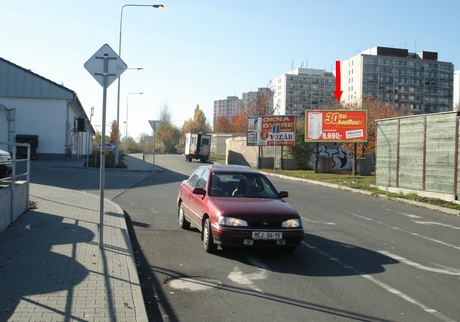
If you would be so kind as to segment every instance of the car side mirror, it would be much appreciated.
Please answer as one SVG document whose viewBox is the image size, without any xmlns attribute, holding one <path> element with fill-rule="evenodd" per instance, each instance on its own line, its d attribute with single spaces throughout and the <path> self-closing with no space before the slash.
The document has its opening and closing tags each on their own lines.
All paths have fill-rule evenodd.
<svg viewBox="0 0 460 322">
<path fill-rule="evenodd" d="M 198 195 L 202 195 L 202 196 L 206 195 L 206 190 L 202 188 L 197 188 L 199 187 L 195 188 L 194 188 L 192 192 L 193 194 Z"/>
<path fill-rule="evenodd" d="M 287 198 L 289 195 L 290 194 L 286 191 L 280 191 L 278 194 L 280 198 Z"/>
</svg>

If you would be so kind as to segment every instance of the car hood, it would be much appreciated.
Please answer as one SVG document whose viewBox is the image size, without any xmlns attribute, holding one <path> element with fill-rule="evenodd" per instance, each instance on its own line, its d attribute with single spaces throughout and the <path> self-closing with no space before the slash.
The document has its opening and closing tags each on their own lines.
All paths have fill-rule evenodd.
<svg viewBox="0 0 460 322">
<path fill-rule="evenodd" d="M 243 198 L 214 197 L 210 201 L 215 208 L 216 212 L 220 212 L 221 215 L 226 216 L 236 216 L 238 217 L 247 215 L 253 217 L 263 216 L 266 220 L 270 215 L 281 216 L 285 216 L 289 218 L 299 218 L 300 216 L 296 210 L 282 199 Z"/>
<path fill-rule="evenodd" d="M 0 149 L 0 161 L 5 162 L 6 162 L 10 163 L 11 161 L 11 154 L 8 152 Z"/>
</svg>

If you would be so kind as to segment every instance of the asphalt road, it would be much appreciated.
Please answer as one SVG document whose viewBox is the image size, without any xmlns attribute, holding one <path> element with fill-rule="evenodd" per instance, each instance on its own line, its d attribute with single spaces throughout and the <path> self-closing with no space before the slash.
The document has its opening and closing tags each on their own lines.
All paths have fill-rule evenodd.
<svg viewBox="0 0 460 322">
<path fill-rule="evenodd" d="M 156 162 L 164 171 L 150 175 L 138 184 L 112 199 L 123 208 L 132 227 L 131 234 L 133 241 L 149 316 L 152 321 L 396 321 L 460 321 L 460 309 L 458 305 L 458 294 L 460 279 L 460 225 L 459 218 L 404 204 L 316 185 L 275 178 L 270 179 L 279 190 L 287 190 L 291 194 L 286 200 L 301 213 L 306 232 L 302 245 L 292 254 L 269 251 L 219 251 L 214 255 L 205 253 L 197 230 L 181 230 L 177 221 L 176 198 L 180 182 L 188 177 L 201 163 L 187 163 L 181 155 L 156 155 Z"/>
</svg>

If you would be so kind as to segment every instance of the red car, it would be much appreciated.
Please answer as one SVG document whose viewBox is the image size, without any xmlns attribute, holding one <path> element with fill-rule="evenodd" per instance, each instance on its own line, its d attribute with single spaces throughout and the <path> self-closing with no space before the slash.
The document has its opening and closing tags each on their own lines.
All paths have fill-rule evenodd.
<svg viewBox="0 0 460 322">
<path fill-rule="evenodd" d="M 207 165 L 200 167 L 186 180 L 181 183 L 177 200 L 179 224 L 181 228 L 188 229 L 192 225 L 200 230 L 205 251 L 211 253 L 217 250 L 219 244 L 221 248 L 230 247 L 270 247 L 283 248 L 292 252 L 300 244 L 304 237 L 304 232 L 298 212 L 282 199 L 288 197 L 288 192 L 284 191 L 277 192 L 271 182 L 261 173 L 245 166 L 227 165 Z"/>
</svg>

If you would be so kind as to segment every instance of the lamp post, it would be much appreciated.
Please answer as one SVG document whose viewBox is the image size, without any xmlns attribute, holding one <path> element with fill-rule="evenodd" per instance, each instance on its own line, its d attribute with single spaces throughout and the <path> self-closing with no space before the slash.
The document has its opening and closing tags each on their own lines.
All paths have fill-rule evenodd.
<svg viewBox="0 0 460 322">
<path fill-rule="evenodd" d="M 126 126 L 126 130 L 125 128 L 126 134 L 126 144 L 125 142 L 124 149 L 126 153 L 126 148 L 128 140 L 127 141 L 128 133 L 128 117 L 129 99 L 129 95 L 135 94 L 140 95 L 144 94 L 141 92 L 137 92 L 139 93 L 128 93 L 127 96 L 126 114 L 126 122 L 125 120 Z"/>
<path fill-rule="evenodd" d="M 92 117 L 94 114 L 94 107 L 95 106 L 91 107 L 90 120 L 90 125 L 89 130 L 87 133 L 88 138 L 87 155 L 86 167 L 89 167 L 89 155 L 91 151 L 92 153 L 91 143 L 91 139 L 92 133 L 91 135 L 92 124 L 91 126 Z"/>
<path fill-rule="evenodd" d="M 120 85 L 121 74 L 118 78 L 117 101 L 117 113 L 116 136 L 116 141 L 115 146 L 116 144 L 115 163 L 115 168 L 118 164 L 119 154 L 119 122 L 120 100 L 120 89 L 121 83 Z M 118 55 L 121 60 L 121 53 L 122 33 L 123 8 L 127 7 L 149 7 L 156 8 L 161 10 L 164 9 L 164 5 L 152 5 L 132 4 L 127 4 L 123 6 L 122 5 L 120 16 L 119 40 L 119 44 Z"/>
<path fill-rule="evenodd" d="M 126 121 L 124 121 L 124 150 L 126 153 L 126 145 L 125 147 L 126 143 L 127 136 L 126 131 Z"/>
</svg>

